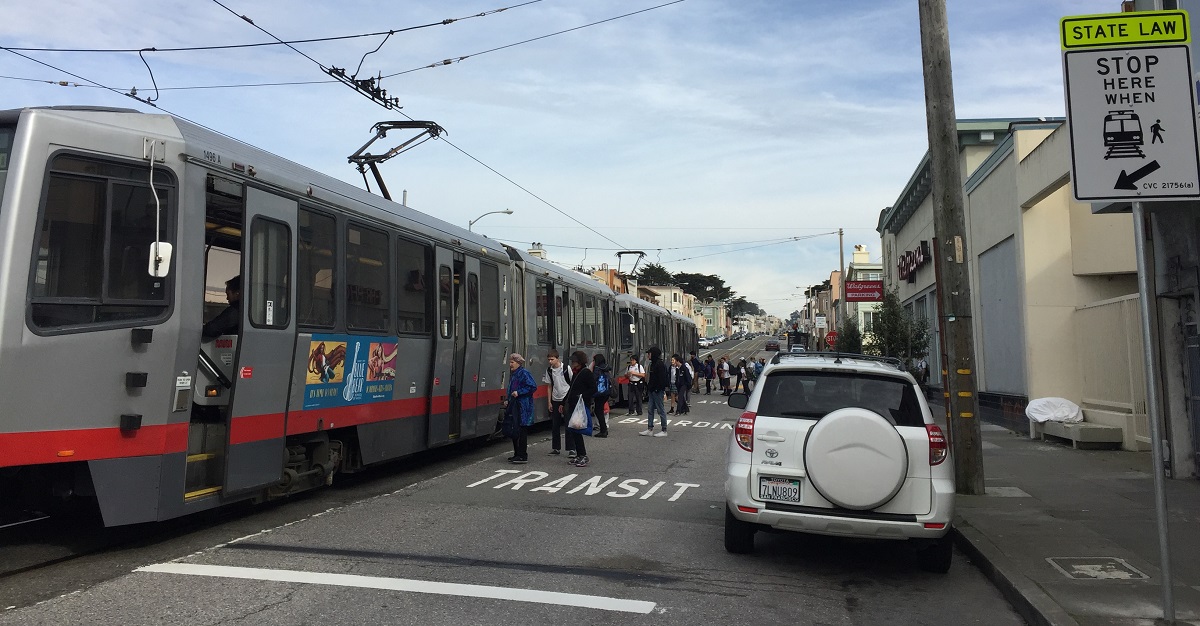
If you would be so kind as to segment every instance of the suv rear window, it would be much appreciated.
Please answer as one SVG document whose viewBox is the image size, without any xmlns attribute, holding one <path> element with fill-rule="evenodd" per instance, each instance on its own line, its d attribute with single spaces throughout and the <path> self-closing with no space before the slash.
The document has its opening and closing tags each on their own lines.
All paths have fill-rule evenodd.
<svg viewBox="0 0 1200 626">
<path fill-rule="evenodd" d="M 900 378 L 828 371 L 783 371 L 774 371 L 761 381 L 762 389 L 757 413 L 764 416 L 818 419 L 835 410 L 850 407 L 864 408 L 876 412 L 897 426 L 923 427 L 925 422 L 919 402 L 911 384 Z"/>
</svg>

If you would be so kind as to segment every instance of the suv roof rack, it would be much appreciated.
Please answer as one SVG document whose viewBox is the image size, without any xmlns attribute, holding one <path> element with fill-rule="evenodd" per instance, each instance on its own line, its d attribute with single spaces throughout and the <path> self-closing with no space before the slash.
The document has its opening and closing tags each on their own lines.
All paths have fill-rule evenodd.
<svg viewBox="0 0 1200 626">
<path fill-rule="evenodd" d="M 786 353 L 780 352 L 775 355 L 770 362 L 772 364 L 778 364 L 785 358 L 791 359 L 816 358 L 821 358 L 834 357 L 835 361 L 839 363 L 843 357 L 858 360 L 863 360 L 876 362 L 892 366 L 898 369 L 903 369 L 901 361 L 898 357 L 893 357 L 837 352 L 820 352 Z"/>
</svg>

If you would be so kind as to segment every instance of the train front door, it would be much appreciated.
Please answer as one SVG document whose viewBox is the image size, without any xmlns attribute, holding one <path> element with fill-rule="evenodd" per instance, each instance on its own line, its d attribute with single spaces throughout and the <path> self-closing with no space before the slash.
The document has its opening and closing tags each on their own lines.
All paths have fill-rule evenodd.
<svg viewBox="0 0 1200 626">
<path fill-rule="evenodd" d="M 294 290 L 297 205 L 295 201 L 252 188 L 246 188 L 242 262 L 242 316 L 231 398 L 225 491 L 229 493 L 259 488 L 277 483 L 282 477 L 287 402 L 296 335 Z"/>
</svg>

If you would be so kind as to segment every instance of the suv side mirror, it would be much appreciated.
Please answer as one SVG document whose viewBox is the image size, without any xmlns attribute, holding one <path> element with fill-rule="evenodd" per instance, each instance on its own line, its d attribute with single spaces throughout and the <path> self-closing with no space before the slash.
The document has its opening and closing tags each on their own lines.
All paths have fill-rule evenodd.
<svg viewBox="0 0 1200 626">
<path fill-rule="evenodd" d="M 732 393 L 728 399 L 728 406 L 737 409 L 745 409 L 748 404 L 748 395 L 743 393 Z"/>
</svg>

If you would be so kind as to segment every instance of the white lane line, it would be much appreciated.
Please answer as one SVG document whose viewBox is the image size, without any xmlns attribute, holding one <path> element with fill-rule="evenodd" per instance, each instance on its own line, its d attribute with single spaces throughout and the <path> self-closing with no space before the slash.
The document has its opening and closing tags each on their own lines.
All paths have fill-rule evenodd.
<svg viewBox="0 0 1200 626">
<path fill-rule="evenodd" d="M 408 579 L 287 570 L 238 567 L 174 562 L 139 567 L 136 572 L 163 573 L 240 579 L 325 585 L 497 599 L 645 614 L 654 610 L 656 604 L 652 602 L 557 592 L 466 584 L 436 582 Z"/>
</svg>

